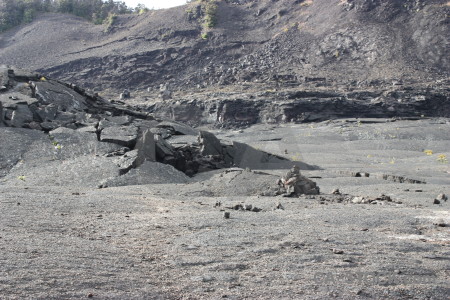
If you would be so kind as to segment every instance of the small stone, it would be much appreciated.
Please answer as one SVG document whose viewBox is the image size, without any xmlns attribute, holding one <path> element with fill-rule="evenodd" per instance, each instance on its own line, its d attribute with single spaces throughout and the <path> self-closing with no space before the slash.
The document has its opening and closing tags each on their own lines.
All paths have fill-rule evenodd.
<svg viewBox="0 0 450 300">
<path fill-rule="evenodd" d="M 402 272 L 401 270 L 394 270 L 394 273 L 399 274 L 403 273 Z"/>
<path fill-rule="evenodd" d="M 120 98 L 121 100 L 130 98 L 130 94 L 129 90 L 125 89 L 120 95 Z"/>
<path fill-rule="evenodd" d="M 93 298 L 94 295 L 91 293 L 90 293 L 86 296 L 89 298 Z"/>
<path fill-rule="evenodd" d="M 225 219 L 229 219 L 230 217 L 230 212 L 225 212 L 224 211 L 223 216 Z"/>
<path fill-rule="evenodd" d="M 433 205 L 434 204 L 440 204 L 441 203 L 438 199 L 434 199 Z"/>
<path fill-rule="evenodd" d="M 341 250 L 333 248 L 332 251 L 334 254 L 343 254 L 344 252 L 345 251 Z"/>
<path fill-rule="evenodd" d="M 359 204 L 363 202 L 361 201 L 365 200 L 361 197 L 355 197 L 350 201 L 355 204 Z"/>
<path fill-rule="evenodd" d="M 340 195 L 341 193 L 339 189 L 335 189 L 330 193 L 336 195 Z"/>
<path fill-rule="evenodd" d="M 251 211 L 253 207 L 251 204 L 246 204 L 243 206 L 244 210 Z"/>
<path fill-rule="evenodd" d="M 275 209 L 277 209 L 284 210 L 284 209 L 283 205 L 279 202 L 278 201 L 275 207 Z"/>
<path fill-rule="evenodd" d="M 440 219 L 436 220 L 434 223 L 433 221 L 433 225 L 440 227 L 445 227 L 447 226 L 444 220 L 443 219 Z"/>
<path fill-rule="evenodd" d="M 448 197 L 444 194 L 443 193 L 439 194 L 436 198 L 437 200 L 442 201 L 447 201 L 448 199 Z"/>
<path fill-rule="evenodd" d="M 237 204 L 232 207 L 234 210 L 243 210 L 243 206 L 241 204 Z"/>
</svg>

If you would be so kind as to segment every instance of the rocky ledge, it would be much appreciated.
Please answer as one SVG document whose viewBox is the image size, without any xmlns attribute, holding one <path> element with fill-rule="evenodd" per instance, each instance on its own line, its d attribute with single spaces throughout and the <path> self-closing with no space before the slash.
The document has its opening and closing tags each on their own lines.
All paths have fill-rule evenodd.
<svg viewBox="0 0 450 300">
<path fill-rule="evenodd" d="M 95 94 L 73 85 L 54 80 L 37 73 L 1 66 L 0 71 L 0 121 L 2 142 L 0 146 L 0 177 L 5 181 L 25 181 L 29 184 L 46 185 L 75 185 L 104 187 L 111 186 L 156 183 L 185 183 L 191 181 L 191 177 L 200 172 L 232 167 L 245 168 L 288 168 L 293 165 L 289 160 L 253 148 L 243 143 L 221 140 L 210 132 L 198 130 L 178 122 L 156 118 L 150 113 L 134 109 L 129 106 L 112 103 Z M 299 162 L 301 169 L 312 169 L 315 167 Z"/>
<path fill-rule="evenodd" d="M 237 128 L 259 123 L 291 123 L 314 122 L 344 118 L 382 118 L 405 119 L 418 119 L 426 117 L 450 117 L 450 90 L 447 85 L 440 84 L 418 85 L 405 85 L 397 82 L 393 85 L 380 84 L 379 86 L 355 87 L 348 86 L 341 89 L 317 85 L 303 86 L 301 88 L 285 87 L 280 91 L 269 89 L 263 92 L 221 92 L 199 93 L 178 97 L 176 99 L 141 105 L 142 111 L 152 112 L 155 116 L 167 118 L 195 125 L 213 125 L 220 128 Z"/>
</svg>

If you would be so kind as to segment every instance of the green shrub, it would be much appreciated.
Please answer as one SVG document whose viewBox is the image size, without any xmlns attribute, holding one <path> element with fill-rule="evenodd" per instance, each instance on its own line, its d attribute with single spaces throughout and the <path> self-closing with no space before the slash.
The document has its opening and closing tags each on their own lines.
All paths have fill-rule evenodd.
<svg viewBox="0 0 450 300">
<path fill-rule="evenodd" d="M 203 26 L 208 29 L 214 28 L 217 24 L 217 11 L 218 7 L 215 0 L 211 0 L 206 2 L 203 7 L 204 17 L 203 22 Z"/>
<path fill-rule="evenodd" d="M 106 32 L 110 31 L 115 24 L 117 20 L 118 16 L 116 14 L 110 13 L 106 19 L 105 19 L 104 23 L 106 26 L 105 32 L 106 30 Z"/>
</svg>

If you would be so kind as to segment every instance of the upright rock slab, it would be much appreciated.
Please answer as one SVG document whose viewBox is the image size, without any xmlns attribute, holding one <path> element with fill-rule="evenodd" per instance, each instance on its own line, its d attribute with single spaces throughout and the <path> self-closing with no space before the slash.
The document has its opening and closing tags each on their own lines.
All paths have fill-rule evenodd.
<svg viewBox="0 0 450 300">
<path fill-rule="evenodd" d="M 198 140 L 201 145 L 200 153 L 205 156 L 211 155 L 214 156 L 221 156 L 223 153 L 223 148 L 221 144 L 219 139 L 213 134 L 209 132 L 203 131 L 201 131 Z"/>
<path fill-rule="evenodd" d="M 149 130 L 145 130 L 142 136 L 137 142 L 135 149 L 138 150 L 138 155 L 136 161 L 136 165 L 138 166 L 142 165 L 145 161 L 156 161 L 156 145 L 154 137 L 154 134 Z"/>
</svg>

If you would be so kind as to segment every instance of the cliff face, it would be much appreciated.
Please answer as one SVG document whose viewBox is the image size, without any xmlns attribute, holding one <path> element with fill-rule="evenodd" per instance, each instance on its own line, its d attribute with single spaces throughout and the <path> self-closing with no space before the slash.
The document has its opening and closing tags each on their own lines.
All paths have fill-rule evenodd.
<svg viewBox="0 0 450 300">
<path fill-rule="evenodd" d="M 284 0 L 266 1 L 218 1 L 215 15 L 217 22 L 213 29 L 201 28 L 205 15 L 198 2 L 167 10 L 152 11 L 142 15 L 122 15 L 106 33 L 103 25 L 95 26 L 81 19 L 65 15 L 47 14 L 41 16 L 32 23 L 9 31 L 0 35 L 0 63 L 35 69 L 56 78 L 76 83 L 88 88 L 106 89 L 141 88 L 156 86 L 169 80 L 182 90 L 199 86 L 224 86 L 250 82 L 269 83 L 285 82 L 300 83 L 312 80 L 324 80 L 334 83 L 390 82 L 399 80 L 417 82 L 433 81 L 448 77 L 450 69 L 449 54 L 449 1 L 349 0 Z"/>
</svg>

